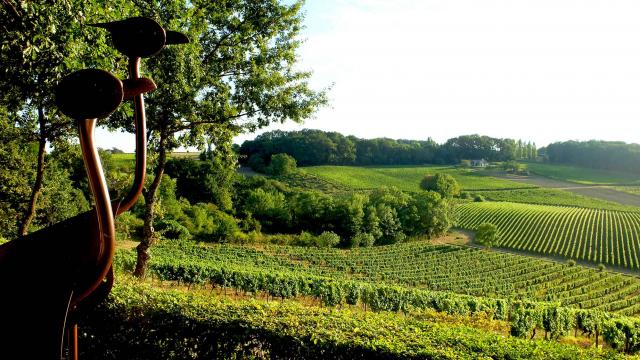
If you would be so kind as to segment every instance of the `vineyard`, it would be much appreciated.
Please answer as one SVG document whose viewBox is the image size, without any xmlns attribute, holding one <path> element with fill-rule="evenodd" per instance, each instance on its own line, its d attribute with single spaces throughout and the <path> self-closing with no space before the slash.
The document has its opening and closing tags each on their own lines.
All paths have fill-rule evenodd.
<svg viewBox="0 0 640 360">
<path fill-rule="evenodd" d="M 384 186 L 388 187 L 392 186 L 405 191 L 418 191 L 420 181 L 426 174 L 445 173 L 454 176 L 464 191 L 483 190 L 534 188 L 534 186 L 513 181 L 500 179 L 484 175 L 481 170 L 466 169 L 447 166 L 409 166 L 395 167 L 391 166 L 377 167 L 331 166 L 315 166 L 300 169 L 305 172 L 338 184 L 356 189 L 374 189 Z"/>
<path fill-rule="evenodd" d="M 483 359 L 623 359 L 628 357 L 608 349 L 583 348 L 553 341 L 532 341 L 509 336 L 486 327 L 477 329 L 478 321 L 467 317 L 441 317 L 430 312 L 412 311 L 409 316 L 386 312 L 365 312 L 347 308 L 338 309 L 303 305 L 297 301 L 233 300 L 199 293 L 160 289 L 124 279 L 120 276 L 107 305 L 81 323 L 81 358 L 139 359 L 141 354 L 152 359 L 216 359 L 220 358 L 291 359 Z"/>
<path fill-rule="evenodd" d="M 625 184 L 626 185 L 635 184 L 639 184 L 638 176 L 629 173 L 625 173 L 608 170 L 594 169 L 582 167 L 564 165 L 541 163 L 527 163 L 529 170 L 539 175 L 559 180 L 591 185 L 595 184 L 602 185 Z"/>
<path fill-rule="evenodd" d="M 636 213 L 582 208 L 508 203 L 472 203 L 461 205 L 458 210 L 458 227 L 473 229 L 485 222 L 493 223 L 498 227 L 501 239 L 500 246 L 525 251 L 605 264 L 632 269 L 640 269 L 640 214 Z"/>
<path fill-rule="evenodd" d="M 390 246 L 347 250 L 278 246 L 268 246 L 261 249 L 228 245 L 211 246 L 190 244 L 182 245 L 167 243 L 154 248 L 151 270 L 159 279 L 230 287 L 249 292 L 263 291 L 277 297 L 290 297 L 300 295 L 312 296 L 327 304 L 367 301 L 367 295 L 361 292 L 366 288 L 390 292 L 389 286 L 401 286 L 401 290 L 393 290 L 394 295 L 410 290 L 432 296 L 434 291 L 493 298 L 505 298 L 552 302 L 576 308 L 603 310 L 628 315 L 640 314 L 640 280 L 634 277 L 599 271 L 579 266 L 573 266 L 522 256 L 447 245 L 430 245 L 421 241 Z M 130 267 L 134 253 L 120 253 L 119 258 L 124 267 Z M 336 281 L 345 286 L 336 290 Z M 383 305 L 369 304 L 374 307 Z"/>
<path fill-rule="evenodd" d="M 608 210 L 629 211 L 639 212 L 640 208 L 634 206 L 624 205 L 619 203 L 591 197 L 563 190 L 548 188 L 535 188 L 533 189 L 499 190 L 491 191 L 476 191 L 472 194 L 482 195 L 487 200 L 494 201 L 523 203 L 528 204 L 551 205 L 579 207 L 591 208 Z M 630 187 L 624 188 L 620 187 L 615 190 L 624 191 L 620 189 L 638 189 L 635 187 Z"/>
</svg>

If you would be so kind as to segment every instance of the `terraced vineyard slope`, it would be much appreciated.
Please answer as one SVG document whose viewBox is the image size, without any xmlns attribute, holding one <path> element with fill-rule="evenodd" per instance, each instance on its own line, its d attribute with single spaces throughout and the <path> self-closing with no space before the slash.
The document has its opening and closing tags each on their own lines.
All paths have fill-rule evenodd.
<svg viewBox="0 0 640 360">
<path fill-rule="evenodd" d="M 458 209 L 458 227 L 474 229 L 484 222 L 493 223 L 498 227 L 501 239 L 499 246 L 547 255 L 552 255 L 632 269 L 640 269 L 640 214 L 631 212 L 556 206 L 520 204 L 504 202 L 500 203 L 485 202 L 463 204 Z"/>
</svg>

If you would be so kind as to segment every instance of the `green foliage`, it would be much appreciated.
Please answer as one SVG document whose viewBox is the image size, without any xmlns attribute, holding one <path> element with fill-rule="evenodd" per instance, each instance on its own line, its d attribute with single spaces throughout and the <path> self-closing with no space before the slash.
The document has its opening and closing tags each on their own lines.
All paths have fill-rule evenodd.
<svg viewBox="0 0 640 360">
<path fill-rule="evenodd" d="M 449 198 L 457 196 L 460 194 L 460 187 L 456 180 L 450 174 L 442 173 L 437 173 L 434 175 L 426 175 L 421 182 L 420 186 L 423 190 L 432 191 L 439 193 L 442 197 Z"/>
<path fill-rule="evenodd" d="M 116 283 L 107 303 L 81 321 L 81 354 L 82 358 L 173 359 L 196 358 L 310 358 L 355 359 L 370 358 L 403 359 L 411 358 L 466 359 L 477 358 L 492 354 L 497 358 L 537 359 L 542 358 L 590 359 L 605 358 L 616 358 L 615 354 L 597 349 L 587 349 L 550 342 L 533 342 L 502 336 L 465 326 L 430 320 L 418 320 L 390 313 L 373 313 L 346 309 L 338 310 L 304 306 L 295 302 L 269 302 L 257 300 L 230 301 L 201 294 L 186 294 L 173 290 L 160 290 L 128 281 Z"/>
<path fill-rule="evenodd" d="M 622 172 L 627 174 L 621 174 L 620 180 L 624 178 L 630 178 L 631 182 L 638 183 L 637 176 L 633 179 L 628 173 L 633 173 L 638 174 L 640 162 L 640 145 L 636 144 L 628 144 L 623 142 L 603 141 L 591 140 L 589 141 L 570 141 L 553 143 L 547 146 L 545 152 L 546 157 L 550 162 L 554 163 L 577 166 L 588 168 Z M 616 174 L 603 175 L 612 179 Z M 592 181 L 589 176 L 580 180 Z M 593 171 L 592 174 L 598 174 L 598 171 Z M 614 182 L 619 182 L 619 180 L 614 180 Z"/>
<path fill-rule="evenodd" d="M 233 185 L 236 179 L 236 164 L 235 159 L 228 160 L 223 156 L 217 153 L 211 157 L 207 157 L 203 160 L 196 160 L 185 158 L 170 159 L 167 163 L 166 168 L 166 174 L 170 176 L 176 180 L 176 195 L 188 199 L 190 203 L 207 202 L 213 203 L 221 209 L 228 211 L 232 209 L 232 199 Z"/>
<path fill-rule="evenodd" d="M 359 233 L 355 235 L 350 239 L 349 247 L 372 247 L 375 241 L 375 237 L 372 234 L 366 233 Z"/>
<path fill-rule="evenodd" d="M 341 240 L 339 236 L 335 233 L 328 231 L 326 231 L 317 236 L 315 244 L 316 247 L 333 247 L 337 246 L 340 242 Z"/>
<path fill-rule="evenodd" d="M 115 223 L 116 227 L 117 239 L 121 240 L 126 239 L 137 239 L 142 235 L 143 221 L 130 212 L 126 212 L 116 217 Z"/>
<path fill-rule="evenodd" d="M 510 139 L 499 139 L 476 135 L 467 135 L 449 139 L 445 144 L 439 145 L 431 139 L 422 141 L 408 140 L 395 140 L 387 138 L 362 139 L 337 133 L 310 129 L 287 132 L 278 130 L 261 134 L 253 140 L 244 142 L 240 148 L 240 153 L 249 159 L 254 155 L 258 155 L 265 159 L 276 153 L 287 153 L 294 157 L 301 166 L 332 165 L 421 165 L 426 163 L 449 164 L 457 164 L 463 159 L 487 159 L 491 161 L 501 161 L 513 159 L 515 155 L 515 141 Z"/>
<path fill-rule="evenodd" d="M 543 309 L 535 304 L 524 302 L 516 302 L 513 306 L 509 314 L 511 327 L 510 332 L 512 336 L 519 337 L 527 337 L 532 336 L 532 334 L 542 321 Z"/>
<path fill-rule="evenodd" d="M 287 175 L 295 172 L 297 167 L 296 160 L 288 154 L 280 153 L 281 154 L 276 154 L 271 157 L 270 165 L 266 169 L 266 173 L 277 176 Z"/>
<path fill-rule="evenodd" d="M 175 220 L 164 220 L 166 221 L 161 221 L 155 226 L 155 230 L 164 238 L 172 240 L 187 240 L 191 238 L 191 235 L 188 229 Z"/>
<path fill-rule="evenodd" d="M 475 238 L 478 243 L 486 247 L 490 248 L 494 246 L 498 245 L 500 238 L 499 239 L 498 228 L 494 224 L 490 223 L 481 223 L 476 230 L 475 234 Z"/>
<path fill-rule="evenodd" d="M 250 168 L 257 172 L 264 173 L 266 172 L 266 166 L 267 168 L 265 161 L 261 155 L 256 154 L 252 154 L 249 158 L 247 164 Z"/>
</svg>

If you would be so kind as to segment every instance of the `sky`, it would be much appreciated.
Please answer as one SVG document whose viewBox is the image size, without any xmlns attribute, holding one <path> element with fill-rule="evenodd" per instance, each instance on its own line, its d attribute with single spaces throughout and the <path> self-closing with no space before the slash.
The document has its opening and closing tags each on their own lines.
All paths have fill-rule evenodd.
<svg viewBox="0 0 640 360">
<path fill-rule="evenodd" d="M 238 144 L 262 132 L 275 129 L 292 130 L 311 128 L 339 132 L 364 138 L 383 137 L 410 139 L 425 139 L 430 137 L 439 142 L 461 135 L 477 133 L 494 137 L 505 137 L 534 141 L 539 147 L 555 141 L 600 139 L 640 143 L 640 1 L 597 0 L 307 0 L 304 9 L 306 15 L 302 35 L 305 41 L 299 50 L 299 69 L 313 71 L 311 86 L 316 89 L 331 87 L 329 94 L 330 103 L 303 124 L 289 123 L 274 125 L 252 134 L 245 134 L 234 139 Z M 99 146 L 133 151 L 133 135 L 114 133 Z"/>
</svg>

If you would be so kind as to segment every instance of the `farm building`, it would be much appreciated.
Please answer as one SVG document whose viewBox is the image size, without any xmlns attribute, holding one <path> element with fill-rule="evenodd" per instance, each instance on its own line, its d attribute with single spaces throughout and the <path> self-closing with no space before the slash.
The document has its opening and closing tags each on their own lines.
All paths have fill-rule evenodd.
<svg viewBox="0 0 640 360">
<path fill-rule="evenodd" d="M 474 160 L 470 160 L 471 166 L 474 167 L 485 167 L 489 165 L 488 161 L 487 161 L 484 159 L 472 159 Z"/>
</svg>

